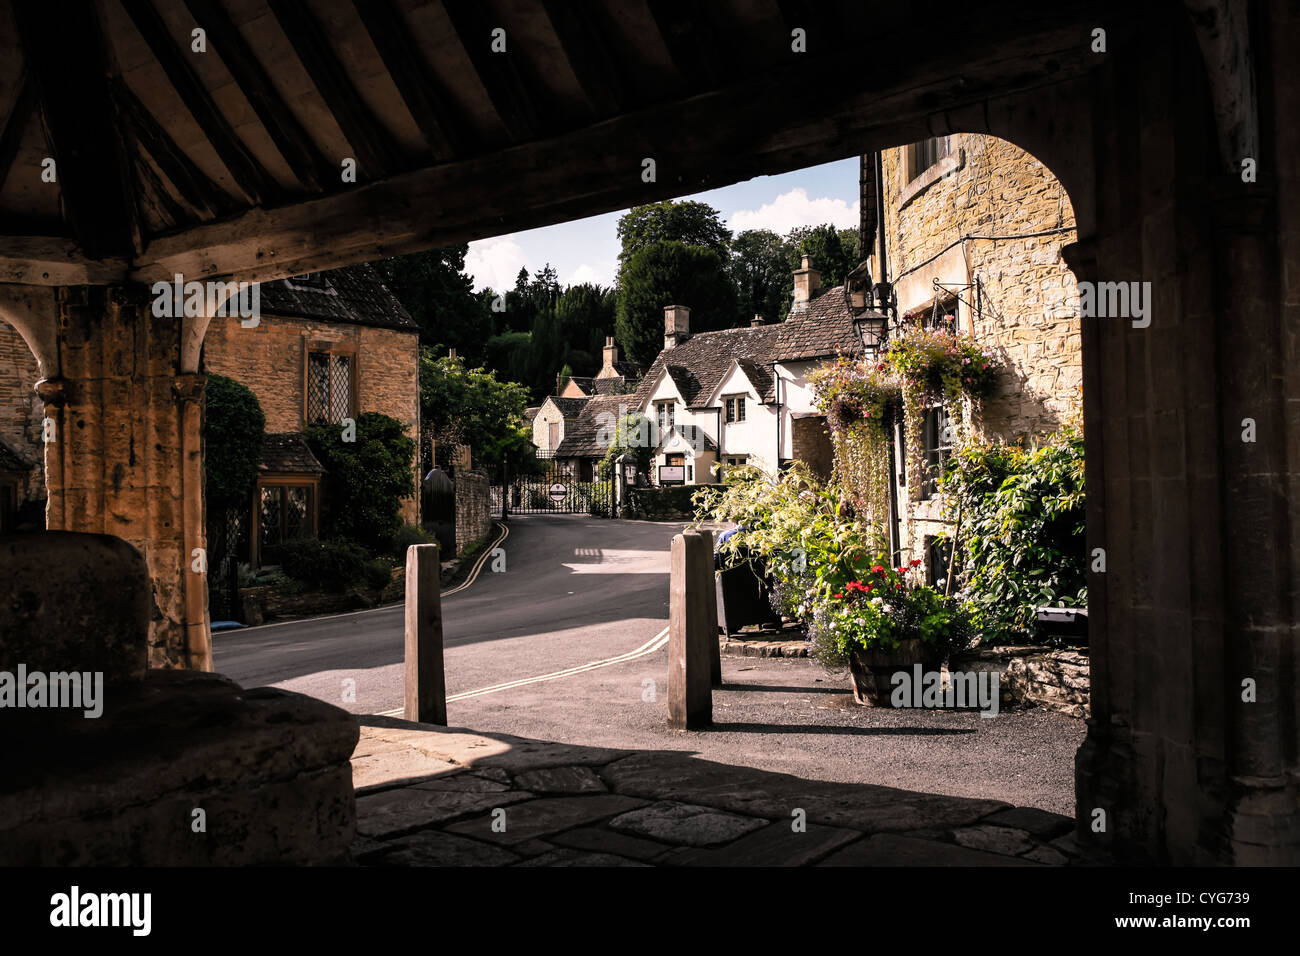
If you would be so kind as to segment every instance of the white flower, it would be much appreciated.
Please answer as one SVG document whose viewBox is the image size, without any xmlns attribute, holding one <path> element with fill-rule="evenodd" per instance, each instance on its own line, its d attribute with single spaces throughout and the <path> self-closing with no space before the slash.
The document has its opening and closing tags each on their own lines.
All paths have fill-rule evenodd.
<svg viewBox="0 0 1300 956">
<path fill-rule="evenodd" d="M 882 609 L 885 614 L 893 614 L 893 609 L 891 605 L 885 604 Z"/>
</svg>

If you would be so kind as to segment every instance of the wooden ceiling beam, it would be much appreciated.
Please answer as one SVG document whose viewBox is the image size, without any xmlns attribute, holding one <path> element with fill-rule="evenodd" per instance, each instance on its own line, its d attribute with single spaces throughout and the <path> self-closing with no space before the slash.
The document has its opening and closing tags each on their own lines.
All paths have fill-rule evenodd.
<svg viewBox="0 0 1300 956">
<path fill-rule="evenodd" d="M 185 54 L 172 35 L 171 30 L 149 0 L 121 0 L 123 6 L 181 100 L 250 205 L 262 205 L 274 199 L 280 191 L 278 185 L 240 138 L 187 62 Z"/>
<path fill-rule="evenodd" d="M 447 104 L 449 97 L 422 57 L 409 29 L 391 0 L 353 0 L 353 4 L 402 99 L 437 161 L 444 161 L 473 151 L 470 135 L 464 122 Z"/>
<path fill-rule="evenodd" d="M 356 156 L 359 180 L 378 180 L 407 167 L 395 138 L 378 121 L 355 87 L 333 49 L 327 35 L 315 16 L 301 0 L 268 0 L 268 4 L 319 94 L 334 117 Z"/>
<path fill-rule="evenodd" d="M 134 187 L 109 85 L 109 66 L 106 59 L 106 42 L 93 4 L 66 5 L 34 2 L 12 4 L 13 14 L 25 55 L 28 80 L 34 84 L 55 164 L 57 180 L 48 187 L 59 190 L 65 214 L 78 241 L 80 253 L 92 259 L 132 255 L 139 241 L 138 216 L 134 204 Z"/>
<path fill-rule="evenodd" d="M 689 92 L 695 93 L 717 88 L 727 85 L 730 52 L 735 45 L 718 36 L 706 19 L 707 12 L 697 0 L 647 0 L 647 5 L 660 36 L 678 73 L 682 78 Z"/>
<path fill-rule="evenodd" d="M 543 0 L 542 5 L 562 50 L 584 93 L 597 114 L 602 117 L 622 113 L 629 102 L 629 85 L 623 74 L 619 59 L 611 47 L 611 41 L 600 28 L 600 19 L 604 12 L 585 0 Z"/>
<path fill-rule="evenodd" d="M 207 177 L 174 142 L 124 82 L 118 79 L 113 86 L 115 99 L 139 145 L 146 150 L 180 196 L 191 207 L 188 217 L 191 221 L 211 219 L 228 214 L 236 208 L 234 200 Z"/>
<path fill-rule="evenodd" d="M 498 116 L 512 141 L 519 142 L 532 139 L 543 125 L 544 118 L 517 64 L 518 47 L 509 44 L 520 42 L 520 38 L 506 37 L 506 53 L 492 52 L 493 30 L 499 26 L 490 16 L 482 0 L 442 0 L 442 5 L 472 66 L 477 78 L 489 97 Z"/>
<path fill-rule="evenodd" d="M 338 180 L 337 169 L 321 151 L 302 124 L 281 98 L 262 63 L 248 45 L 243 36 L 217 0 L 184 0 L 197 24 L 207 32 L 209 42 L 251 106 L 294 175 L 305 188 L 314 192 L 323 192 Z"/>
<path fill-rule="evenodd" d="M 435 166 L 277 210 L 252 210 L 226 222 L 208 224 L 154 241 L 134 265 L 133 277 L 144 282 L 179 273 L 260 281 L 528 229 L 840 159 L 888 144 L 892 132 L 945 110 L 981 113 L 988 100 L 1083 78 L 1092 64 L 1072 22 L 1066 35 L 1042 34 L 1006 39 L 996 56 L 959 62 L 919 63 L 902 51 L 866 84 L 858 63 L 841 57 L 816 64 L 803 57 L 727 88 L 623 115 L 573 132 L 452 163 Z M 658 156 L 658 181 L 647 185 L 640 178 L 639 156 Z M 812 88 L 840 91 L 809 110 L 804 92 Z"/>
<path fill-rule="evenodd" d="M 35 111 L 37 99 L 34 85 L 24 76 L 13 107 L 0 134 L 0 190 L 2 190 L 8 174 L 16 157 L 23 136 Z"/>
</svg>

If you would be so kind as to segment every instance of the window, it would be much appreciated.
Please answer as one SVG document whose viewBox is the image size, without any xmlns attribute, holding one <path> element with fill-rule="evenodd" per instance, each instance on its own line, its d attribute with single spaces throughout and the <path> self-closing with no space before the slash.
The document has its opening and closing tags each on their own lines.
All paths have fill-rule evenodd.
<svg viewBox="0 0 1300 956">
<path fill-rule="evenodd" d="M 926 410 L 924 428 L 925 460 L 925 474 L 923 475 L 922 498 L 930 498 L 937 489 L 937 481 L 952 450 L 953 440 L 951 418 L 942 406 L 936 406 Z"/>
<path fill-rule="evenodd" d="M 725 409 L 725 422 L 730 423 L 741 422 L 745 421 L 745 396 L 732 396 L 724 399 Z"/>
<path fill-rule="evenodd" d="M 658 428 L 661 434 L 671 430 L 675 425 L 675 403 L 671 402 L 659 402 L 655 404 Z"/>
<path fill-rule="evenodd" d="M 926 546 L 928 571 L 927 576 L 929 585 L 941 589 L 945 587 L 949 564 L 952 554 L 952 546 L 951 539 L 936 537 L 926 537 Z"/>
<path fill-rule="evenodd" d="M 955 296 L 945 299 L 938 299 L 917 316 L 922 327 L 926 329 L 939 329 L 951 332 L 956 332 L 956 319 L 958 312 L 958 302 Z"/>
<path fill-rule="evenodd" d="M 909 182 L 917 178 L 932 166 L 948 155 L 950 151 L 950 137 L 944 136 L 929 139 L 906 146 L 906 158 L 907 178 Z"/>
<path fill-rule="evenodd" d="M 353 355 L 314 350 L 308 354 L 306 393 L 306 412 L 308 424 L 325 423 L 336 424 L 349 417 L 353 417 Z"/>
<path fill-rule="evenodd" d="M 748 463 L 748 456 L 728 456 L 726 459 L 726 463 L 728 467 L 742 466 Z"/>
<path fill-rule="evenodd" d="M 289 541 L 314 536 L 311 486 L 280 485 L 267 485 L 260 488 L 259 527 L 259 542 L 261 551 Z"/>
</svg>

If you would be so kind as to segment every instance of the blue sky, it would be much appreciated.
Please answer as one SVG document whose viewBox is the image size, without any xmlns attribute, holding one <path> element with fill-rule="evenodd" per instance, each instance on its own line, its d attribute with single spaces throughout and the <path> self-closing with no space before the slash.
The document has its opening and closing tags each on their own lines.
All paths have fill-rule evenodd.
<svg viewBox="0 0 1300 956">
<path fill-rule="evenodd" d="M 734 233 L 751 228 L 767 228 L 781 235 L 796 226 L 831 222 L 840 227 L 858 226 L 858 162 L 857 157 L 776 176 L 767 176 L 686 197 L 713 205 Z M 619 250 L 616 225 L 622 211 L 470 243 L 466 269 L 475 279 L 475 288 L 511 288 L 521 265 L 533 273 L 549 262 L 556 269 L 561 286 L 591 281 L 607 286 L 613 283 Z"/>
</svg>

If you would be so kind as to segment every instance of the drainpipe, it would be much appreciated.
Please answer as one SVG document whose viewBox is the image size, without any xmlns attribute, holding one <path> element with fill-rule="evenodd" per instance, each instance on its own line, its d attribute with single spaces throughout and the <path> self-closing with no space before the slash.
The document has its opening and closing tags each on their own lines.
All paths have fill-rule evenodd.
<svg viewBox="0 0 1300 956">
<path fill-rule="evenodd" d="M 889 505 L 888 528 L 893 560 L 895 567 L 901 562 L 901 535 L 900 512 L 898 504 L 897 473 L 895 450 L 895 436 L 901 433 L 896 426 L 891 428 L 889 444 L 889 482 L 888 489 Z M 886 240 L 886 221 L 883 182 L 883 169 L 882 152 L 878 150 L 874 153 L 875 176 L 875 197 L 877 217 L 878 246 L 877 283 L 887 282 L 888 266 Z M 888 303 L 879 303 L 882 310 L 891 311 Z M 897 326 L 897 316 L 892 314 L 893 325 Z M 905 428 L 901 432 L 905 437 Z M 895 299 L 891 293 L 890 300 Z"/>
<path fill-rule="evenodd" d="M 776 408 L 776 455 L 774 461 L 776 471 L 779 475 L 781 457 L 782 439 L 782 406 L 780 392 L 781 380 L 777 372 L 777 362 L 772 362 L 771 369 L 774 381 L 774 401 Z"/>
</svg>

